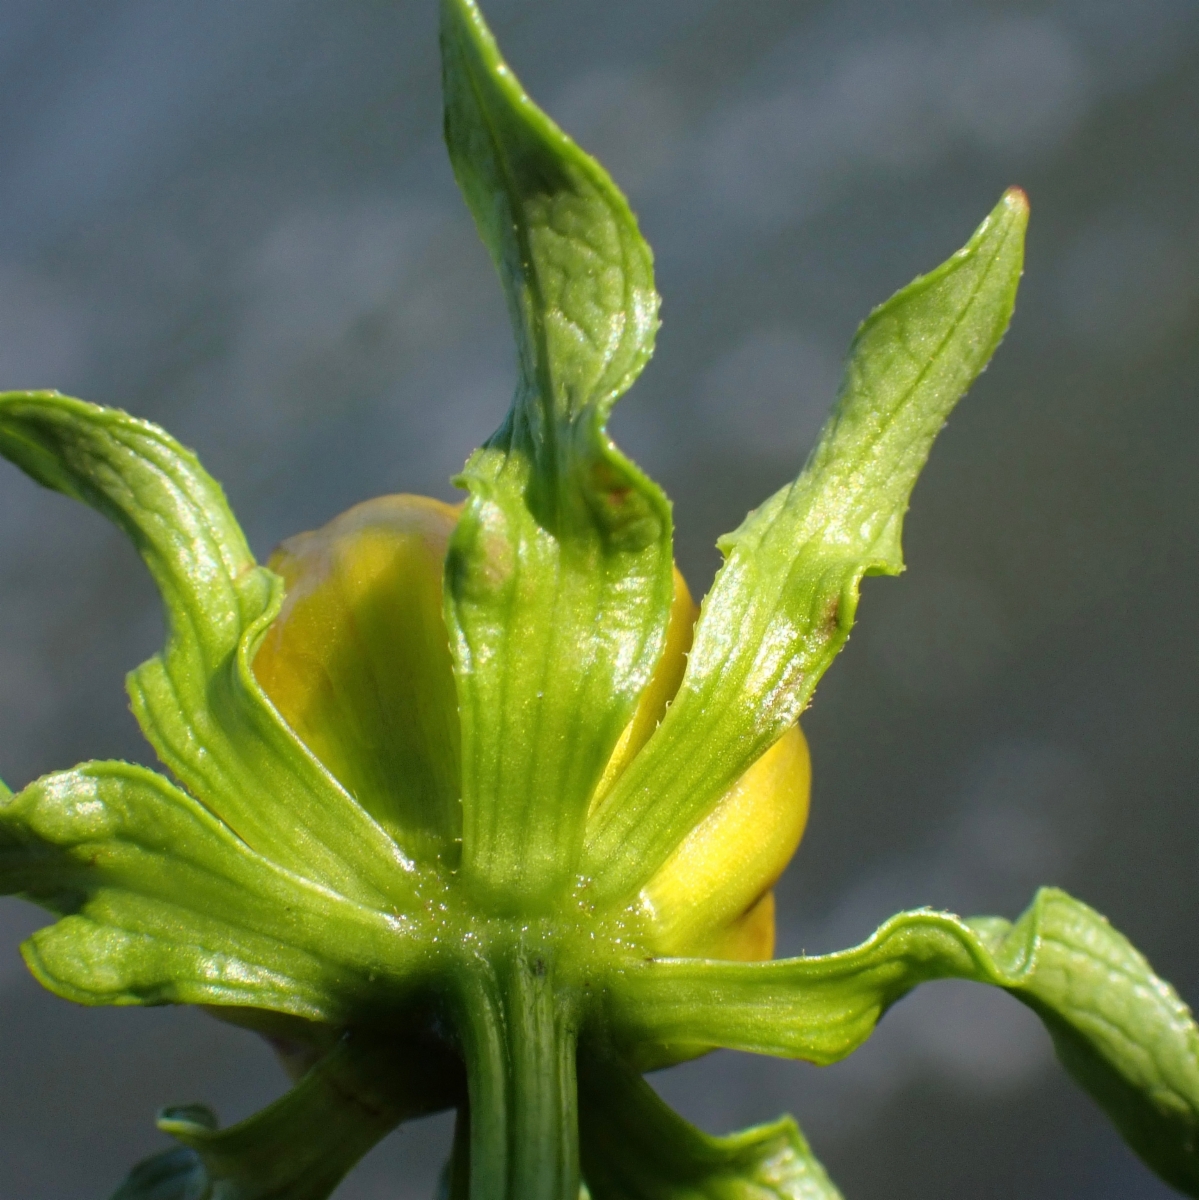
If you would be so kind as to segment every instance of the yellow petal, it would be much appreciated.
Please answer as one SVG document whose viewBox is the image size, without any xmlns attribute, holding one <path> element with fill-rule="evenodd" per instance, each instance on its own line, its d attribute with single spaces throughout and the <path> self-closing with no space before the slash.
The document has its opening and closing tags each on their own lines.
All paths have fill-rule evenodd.
<svg viewBox="0 0 1199 1200">
<path fill-rule="evenodd" d="M 659 953 L 672 953 L 731 961 L 755 962 L 769 960 L 773 957 L 775 937 L 775 907 L 774 892 L 768 891 L 744 914 L 730 925 L 707 938 L 677 950 L 660 949 Z M 633 1058 L 634 1065 L 641 1071 L 657 1070 L 700 1057 L 710 1052 L 711 1047 L 675 1043 L 671 1044 L 644 1044 L 637 1048 Z"/>
<path fill-rule="evenodd" d="M 799 844 L 807 819 L 810 788 L 810 761 L 805 740 L 798 726 L 793 726 L 749 768 L 704 820 L 692 830 L 642 891 L 642 902 L 652 918 L 654 951 L 663 954 L 700 954 L 741 959 L 768 958 L 773 951 L 773 901 L 769 893 Z"/>
<path fill-rule="evenodd" d="M 420 855 L 451 853 L 459 832 L 459 738 L 455 688 L 442 603 L 442 580 L 447 543 L 460 509 L 423 496 L 397 495 L 378 498 L 352 508 L 319 530 L 292 537 L 281 546 L 269 564 L 287 583 L 283 609 L 261 644 L 253 665 L 257 678 L 288 724 L 337 780 L 411 852 Z"/>
<path fill-rule="evenodd" d="M 769 960 L 773 956 L 775 941 L 775 899 L 773 891 L 768 891 L 742 916 L 706 940 L 690 946 L 686 953 L 695 956 L 749 962 Z"/>
</svg>

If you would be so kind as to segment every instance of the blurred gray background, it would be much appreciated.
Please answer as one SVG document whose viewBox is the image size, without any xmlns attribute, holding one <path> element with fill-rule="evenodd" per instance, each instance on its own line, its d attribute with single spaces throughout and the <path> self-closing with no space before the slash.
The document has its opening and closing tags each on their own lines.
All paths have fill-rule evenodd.
<svg viewBox="0 0 1199 1200">
<path fill-rule="evenodd" d="M 1182 0 L 491 0 L 487 10 L 512 63 L 541 104 L 613 170 L 656 250 L 665 321 L 656 358 L 614 419 L 615 434 L 676 500 L 679 560 L 698 594 L 716 569 L 715 538 L 798 470 L 834 392 L 843 348 L 868 309 L 960 245 L 1009 183 L 1025 185 L 1034 206 L 1025 283 L 1009 340 L 939 441 L 907 522 L 907 575 L 866 583 L 858 629 L 805 719 L 816 765 L 810 832 L 780 889 L 780 952 L 827 951 L 857 942 L 895 909 L 922 904 L 1014 916 L 1041 882 L 1064 885 L 1108 914 L 1191 999 L 1199 997 L 1196 625 L 1199 422 L 1199 4 Z M 50 386 L 152 418 L 194 447 L 227 490 L 258 552 L 379 492 L 451 493 L 446 480 L 504 413 L 514 373 L 505 310 L 441 150 L 434 0 L 0 0 L 0 387 Z M 655 1081 L 691 1117 L 716 1132 L 793 1110 L 849 1200 L 1034 1197 L 1146 1200 L 1168 1196 L 1061 1074 L 1035 1019 L 1002 995 L 944 983 L 901 1003 L 862 1052 L 833 1069 L 718 1055 Z M 82 1011 L 38 991 L 15 951 L 39 914 L 11 900 L 0 904 L 0 1200 L 88 1200 L 109 1195 L 132 1161 L 166 1143 L 151 1126 L 158 1105 L 204 1099 L 233 1121 L 283 1091 L 283 1076 L 253 1039 L 188 1011 Z M 12 786 L 88 757 L 149 758 L 124 702 L 122 674 L 159 645 L 158 602 L 133 552 L 98 518 L 0 464 L 0 771 Z M 430 1196 L 449 1126 L 440 1118 L 397 1133 L 362 1163 L 341 1194 L 355 1200 Z"/>
</svg>

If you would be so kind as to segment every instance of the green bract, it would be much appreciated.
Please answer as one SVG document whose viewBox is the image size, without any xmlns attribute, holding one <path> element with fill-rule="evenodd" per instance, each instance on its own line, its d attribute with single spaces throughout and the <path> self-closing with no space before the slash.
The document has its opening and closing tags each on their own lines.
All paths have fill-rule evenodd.
<svg viewBox="0 0 1199 1200">
<path fill-rule="evenodd" d="M 900 533 L 910 494 L 939 428 L 1003 337 L 1014 306 L 1028 206 L 1019 190 L 1008 192 L 959 253 L 876 309 L 856 335 L 833 412 L 803 472 L 720 542 L 726 558 L 690 637 L 690 602 L 672 570 L 670 503 L 605 434 L 608 413 L 649 359 L 658 317 L 650 252 L 613 181 L 531 102 L 502 60 L 473 0 L 441 2 L 447 140 L 457 177 L 506 290 L 518 347 L 519 382 L 504 424 L 466 463 L 462 512 L 405 497 L 347 514 L 338 532 L 295 542 L 272 570 L 256 564 L 216 482 L 164 431 L 121 413 L 42 391 L 0 395 L 0 451 L 40 482 L 96 507 L 129 533 L 162 590 L 169 625 L 166 649 L 128 677 L 134 713 L 172 778 L 127 763 L 90 763 L 0 795 L 0 885 L 57 917 L 23 946 L 29 968 L 50 991 L 85 1004 L 193 1003 L 273 1038 L 298 1082 L 260 1115 L 224 1131 L 203 1107 L 165 1110 L 160 1123 L 182 1146 L 138 1166 L 117 1193 L 121 1200 L 320 1200 L 376 1140 L 407 1117 L 454 1106 L 460 1119 L 443 1192 L 473 1200 L 574 1200 L 583 1179 L 594 1200 L 826 1200 L 839 1195 L 790 1119 L 722 1139 L 705 1136 L 667 1109 L 639 1072 L 719 1046 L 830 1063 L 860 1046 L 888 1007 L 920 982 L 953 976 L 1003 988 L 1044 1019 L 1065 1065 L 1152 1168 L 1182 1192 L 1199 1197 L 1199 1032 L 1179 998 L 1099 915 L 1059 891 L 1043 890 L 1016 924 L 921 911 L 897 915 L 861 947 L 825 957 L 749 962 L 769 955 L 771 859 L 725 903 L 703 958 L 664 953 L 652 897 L 687 896 L 696 862 L 719 875 L 733 803 L 806 804 L 806 754 L 792 727 L 853 624 L 862 576 L 902 570 Z M 340 593 L 302 618 L 326 633 L 317 700 L 283 682 L 311 563 L 368 551 L 381 584 L 367 597 Z M 780 778 L 746 774 L 792 736 Z M 259 649 L 273 663 L 271 688 L 254 673 Z M 359 621 L 352 632 L 326 625 L 343 608 Z M 784 824 L 794 846 L 803 813 Z"/>
</svg>

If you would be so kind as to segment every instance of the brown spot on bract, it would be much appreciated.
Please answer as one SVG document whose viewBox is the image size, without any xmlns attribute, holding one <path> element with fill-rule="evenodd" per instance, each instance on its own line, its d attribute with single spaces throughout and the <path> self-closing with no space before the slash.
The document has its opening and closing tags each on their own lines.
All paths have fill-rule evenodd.
<svg viewBox="0 0 1199 1200">
<path fill-rule="evenodd" d="M 839 616 L 841 601 L 841 596 L 836 596 L 827 606 L 823 624 L 823 628 L 826 636 L 831 638 L 835 635 L 839 627 Z"/>
</svg>

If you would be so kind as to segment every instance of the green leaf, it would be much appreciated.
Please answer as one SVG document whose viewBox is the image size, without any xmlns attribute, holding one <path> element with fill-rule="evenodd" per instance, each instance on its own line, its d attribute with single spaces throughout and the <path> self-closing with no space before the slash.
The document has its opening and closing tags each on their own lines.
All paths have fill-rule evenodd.
<svg viewBox="0 0 1199 1200">
<path fill-rule="evenodd" d="M 917 984 L 936 978 L 961 978 L 1002 987 L 1042 1016 L 1068 1071 L 1100 1104 L 1135 1151 L 1169 1183 L 1190 1196 L 1199 1196 L 1199 1031 L 1187 1007 L 1129 942 L 1092 909 L 1056 889 L 1043 889 L 1016 925 L 992 918 L 969 921 L 925 909 L 893 917 L 860 947 L 833 955 L 756 964 L 734 964 L 681 959 L 658 961 L 627 969 L 611 983 L 612 1021 L 633 1060 L 654 1060 L 664 1046 L 693 1051 L 716 1046 L 830 1063 L 846 1056 L 867 1038 L 884 1012 Z"/>
<path fill-rule="evenodd" d="M 263 695 L 250 668 L 257 641 L 278 612 L 283 588 L 276 576 L 256 564 L 220 489 L 192 455 L 156 426 L 121 413 L 49 392 L 0 394 L 0 452 L 46 486 L 85 502 L 111 519 L 130 536 L 163 594 L 168 625 L 167 649 L 131 673 L 127 681 L 135 716 L 162 760 L 181 781 L 254 849 L 351 897 L 379 903 L 411 891 L 412 866 L 385 832 L 355 803 L 293 735 Z"/>
<path fill-rule="evenodd" d="M 794 1120 L 788 1117 L 726 1137 L 711 1137 L 688 1123 L 663 1102 L 641 1076 L 618 1061 L 580 1055 L 580 1138 L 584 1175 L 593 1200 L 841 1200 L 840 1194 L 812 1153 Z"/>
<path fill-rule="evenodd" d="M 347 1035 L 285 1096 L 250 1119 L 221 1131 L 212 1112 L 198 1104 L 163 1111 L 158 1127 L 183 1142 L 186 1148 L 169 1151 L 137 1166 L 114 1200 L 325 1200 L 348 1171 L 376 1143 L 402 1121 L 452 1105 L 461 1097 L 461 1070 L 448 1052 L 432 1046 Z"/>
<path fill-rule="evenodd" d="M 447 567 L 447 606 L 462 723 L 464 872 L 484 890 L 544 895 L 574 878 L 589 798 L 661 652 L 672 593 L 670 509 L 662 492 L 619 452 L 604 431 L 610 409 L 651 355 L 658 315 L 651 256 L 624 198 L 597 162 L 582 152 L 531 102 L 502 58 L 474 0 L 442 0 L 441 11 L 447 142 L 455 174 L 504 283 L 517 342 L 520 375 L 512 408 L 500 429 L 469 461 L 460 480 L 471 495 L 452 540 Z"/>
<path fill-rule="evenodd" d="M 902 571 L 900 533 L 912 488 L 950 411 L 988 361 L 1009 324 L 1021 269 L 1027 205 L 1022 192 L 1009 191 L 963 249 L 931 273 L 918 279 L 872 313 L 855 337 L 837 403 L 801 476 L 749 515 L 738 531 L 720 541 L 726 560 L 704 602 L 683 683 L 659 728 L 615 785 L 589 824 L 584 873 L 595 878 L 597 893 L 619 899 L 637 890 L 740 775 L 794 722 L 851 631 L 862 575 Z"/>
<path fill-rule="evenodd" d="M 62 997 L 85 1004 L 195 1003 L 260 1007 L 333 1023 L 399 997 L 418 982 L 425 945 L 417 918 L 392 916 L 357 904 L 273 864 L 250 849 L 205 808 L 152 771 L 123 763 L 93 763 L 45 777 L 0 804 L 0 892 L 20 895 L 62 916 L 56 924 L 38 931 L 22 946 L 26 962 L 39 981 Z"/>
<path fill-rule="evenodd" d="M 112 1196 L 110 1200 L 211 1200 L 211 1190 L 207 1174 L 199 1155 L 185 1147 L 176 1147 L 145 1160 L 134 1167 L 127 1178 Z"/>
</svg>

